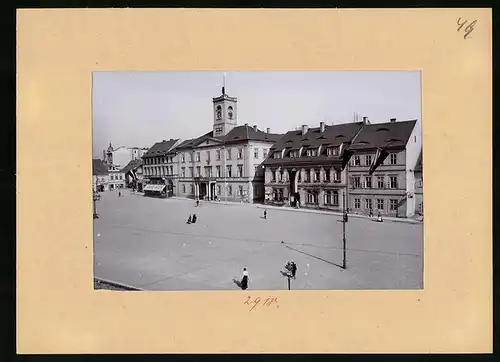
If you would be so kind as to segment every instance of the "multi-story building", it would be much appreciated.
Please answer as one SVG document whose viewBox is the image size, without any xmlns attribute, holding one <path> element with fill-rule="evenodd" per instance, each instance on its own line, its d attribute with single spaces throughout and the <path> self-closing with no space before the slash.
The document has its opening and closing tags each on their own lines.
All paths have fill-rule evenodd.
<svg viewBox="0 0 500 362">
<path fill-rule="evenodd" d="M 343 167 L 343 159 L 351 141 L 362 128 L 362 122 L 327 126 L 324 122 L 320 122 L 320 127 L 313 128 L 303 125 L 300 130 L 289 131 L 277 142 L 270 149 L 270 155 L 264 163 L 265 170 L 266 203 L 324 209 L 341 210 L 347 183 L 346 171 Z"/>
<path fill-rule="evenodd" d="M 390 122 L 365 124 L 353 140 L 349 148 L 352 154 L 347 169 L 348 177 L 348 207 L 350 212 L 364 214 L 378 214 L 399 217 L 412 217 L 415 213 L 415 180 L 413 171 L 422 148 L 420 127 L 417 120 L 403 121 L 397 121 L 391 118 Z"/>
<path fill-rule="evenodd" d="M 167 197 L 170 197 L 177 193 L 177 164 L 175 156 L 174 148 L 180 143 L 180 139 L 169 139 L 154 144 L 142 157 L 143 161 L 143 175 L 146 183 L 154 185 L 164 185 L 166 190 L 165 193 Z M 144 187 L 143 190 L 147 190 Z"/>
<path fill-rule="evenodd" d="M 138 174 L 142 174 L 142 167 L 143 163 L 142 159 L 134 159 L 136 160 L 132 160 L 121 170 L 124 174 L 125 178 L 125 187 L 136 189 L 138 188 Z"/>
<path fill-rule="evenodd" d="M 93 176 L 92 178 L 93 188 L 93 192 L 103 192 L 109 190 L 109 185 L 108 187 L 109 179 L 109 175 L 108 166 L 102 160 L 98 159 L 92 159 L 92 172 Z"/>
<path fill-rule="evenodd" d="M 251 202 L 263 200 L 264 196 L 264 181 L 262 163 L 267 156 L 268 149 L 283 135 L 270 133 L 269 127 L 265 133 L 255 125 L 253 127 L 246 124 L 238 127 L 237 114 L 237 98 L 228 96 L 223 86 L 221 96 L 212 99 L 213 105 L 213 129 L 197 138 L 184 141 L 175 148 L 179 173 L 179 196 L 213 200 L 217 199 L 231 201 Z"/>
<path fill-rule="evenodd" d="M 414 169 L 415 181 L 415 197 L 416 209 L 416 213 L 420 215 L 423 215 L 423 182 L 422 159 L 422 151 L 421 151 L 415 167 Z"/>
<path fill-rule="evenodd" d="M 108 187 L 110 191 L 121 189 L 125 188 L 125 175 L 119 167 L 115 166 L 109 166 L 108 173 L 109 171 L 109 176 Z"/>
</svg>

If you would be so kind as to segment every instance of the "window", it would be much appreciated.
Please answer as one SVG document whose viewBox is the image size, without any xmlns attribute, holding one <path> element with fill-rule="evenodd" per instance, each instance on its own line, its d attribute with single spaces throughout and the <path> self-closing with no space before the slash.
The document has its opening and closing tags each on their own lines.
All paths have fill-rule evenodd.
<svg viewBox="0 0 500 362">
<path fill-rule="evenodd" d="M 189 162 L 192 162 L 193 160 L 193 155 L 191 152 L 189 155 Z"/>
<path fill-rule="evenodd" d="M 397 176 L 390 176 L 390 188 L 393 189 L 397 189 L 398 187 L 397 180 Z"/>
<path fill-rule="evenodd" d="M 215 135 L 220 135 L 223 131 L 223 127 L 221 126 L 216 126 L 215 129 Z"/>
<path fill-rule="evenodd" d="M 338 191 L 336 190 L 332 191 L 326 191 L 325 194 L 325 199 L 324 203 L 328 205 L 338 205 L 339 198 Z"/>
<path fill-rule="evenodd" d="M 227 177 L 232 177 L 232 166 L 227 166 L 227 171 L 226 169 Z"/>
<path fill-rule="evenodd" d="M 355 209 L 359 209 L 360 207 L 360 200 L 359 198 L 355 198 L 354 201 L 354 207 Z"/>
<path fill-rule="evenodd" d="M 210 161 L 211 160 L 211 156 L 210 151 L 206 151 L 207 160 Z"/>
<path fill-rule="evenodd" d="M 268 153 L 268 150 L 267 149 L 263 149 L 263 157 L 266 158 Z"/>
<path fill-rule="evenodd" d="M 189 193 L 192 194 L 193 192 L 193 186 L 191 185 L 189 185 Z"/>
<path fill-rule="evenodd" d="M 299 170 L 298 172 L 297 170 L 298 176 L 297 180 L 299 183 L 302 182 L 302 170 Z"/>
<path fill-rule="evenodd" d="M 315 182 L 319 182 L 320 180 L 320 171 L 318 170 L 316 170 L 314 174 L 315 176 L 314 175 L 314 180 Z"/>
<path fill-rule="evenodd" d="M 365 199 L 365 208 L 370 210 L 371 208 L 372 210 L 372 199 Z"/>
<path fill-rule="evenodd" d="M 173 166 L 170 166 L 170 174 L 173 175 L 174 174 L 173 170 Z"/>
<path fill-rule="evenodd" d="M 185 171 L 185 167 L 182 167 L 181 169 L 181 173 L 182 177 L 186 177 Z"/>
<path fill-rule="evenodd" d="M 259 150 L 260 149 L 256 148 L 254 150 L 254 158 L 258 159 L 259 157 Z"/>
<path fill-rule="evenodd" d="M 306 171 L 305 174 L 305 182 L 310 182 L 310 171 Z"/>
<path fill-rule="evenodd" d="M 307 202 L 310 203 L 314 204 L 318 203 L 318 194 L 315 192 L 308 192 L 307 197 Z"/>
<path fill-rule="evenodd" d="M 181 162 L 184 163 L 185 161 L 185 155 L 183 152 L 181 155 Z"/>
<path fill-rule="evenodd" d="M 228 185 L 227 189 L 227 193 L 230 197 L 232 194 L 232 186 L 230 185 Z"/>
<path fill-rule="evenodd" d="M 227 149 L 226 159 L 229 160 L 231 160 L 231 149 Z"/>
<path fill-rule="evenodd" d="M 237 177 L 242 177 L 243 175 L 243 167 L 242 165 L 238 165 L 237 168 Z"/>
<path fill-rule="evenodd" d="M 198 166 L 196 168 L 196 177 L 200 177 L 201 175 L 201 168 L 202 167 Z"/>
<path fill-rule="evenodd" d="M 377 199 L 377 209 L 380 210 L 384 210 L 384 200 L 382 199 Z"/>
<path fill-rule="evenodd" d="M 205 176 L 208 177 L 212 177 L 212 167 L 205 167 Z"/>
<path fill-rule="evenodd" d="M 334 173 L 334 179 L 336 182 L 340 182 L 341 180 L 341 171 L 337 170 L 335 170 Z"/>
<path fill-rule="evenodd" d="M 198 152 L 196 152 L 196 161 L 199 162 L 200 160 L 200 153 Z"/>
<path fill-rule="evenodd" d="M 189 170 L 188 177 L 193 177 L 193 167 L 189 167 Z"/>
<path fill-rule="evenodd" d="M 313 157 L 317 156 L 317 151 L 319 151 L 315 148 L 313 149 L 308 149 L 306 153 L 308 155 L 306 156 Z"/>
<path fill-rule="evenodd" d="M 216 150 L 216 160 L 220 160 L 221 158 L 221 152 L 220 150 Z"/>
<path fill-rule="evenodd" d="M 332 199 L 333 206 L 334 205 L 339 205 L 339 194 L 337 190 L 335 190 L 331 192 L 332 194 L 333 201 Z"/>
<path fill-rule="evenodd" d="M 242 159 L 243 157 L 243 151 L 240 147 L 237 151 L 237 159 Z"/>
<path fill-rule="evenodd" d="M 391 154 L 390 155 L 390 164 L 392 165 L 396 165 L 397 163 L 397 154 L 393 153 Z"/>
<path fill-rule="evenodd" d="M 290 151 L 290 156 L 288 157 L 293 158 L 298 158 L 299 156 L 299 150 L 292 150 L 294 151 Z"/>
<path fill-rule="evenodd" d="M 219 195 L 220 197 L 221 193 L 221 185 L 217 185 L 217 195 Z"/>
<path fill-rule="evenodd" d="M 384 188 L 384 176 L 377 176 L 377 187 L 380 188 Z"/>
<path fill-rule="evenodd" d="M 359 155 L 355 155 L 357 156 L 354 156 L 354 164 L 355 166 L 359 166 L 361 164 L 360 160 L 360 156 Z"/>
<path fill-rule="evenodd" d="M 392 211 L 396 211 L 398 207 L 398 200 L 392 199 L 390 201 L 390 210 Z"/>
<path fill-rule="evenodd" d="M 221 177 L 220 168 L 220 166 L 216 166 L 216 177 Z"/>
<path fill-rule="evenodd" d="M 183 184 L 182 187 L 182 193 L 186 193 L 186 187 L 184 186 L 187 186 Z"/>
<path fill-rule="evenodd" d="M 239 185 L 241 186 L 238 186 L 238 188 L 237 195 L 239 196 L 243 196 L 243 186 Z"/>
<path fill-rule="evenodd" d="M 359 188 L 361 187 L 360 176 L 354 176 L 353 179 L 353 187 L 355 188 Z"/>
<path fill-rule="evenodd" d="M 273 157 L 276 159 L 281 159 L 282 157 L 281 158 L 282 154 L 281 151 L 276 151 L 275 153 L 274 151 Z"/>
<path fill-rule="evenodd" d="M 366 155 L 365 158 L 365 164 L 366 166 L 370 166 L 372 163 L 372 155 Z"/>
<path fill-rule="evenodd" d="M 328 148 L 327 149 L 327 156 L 334 156 L 338 154 L 338 148 L 336 147 L 330 147 Z"/>
<path fill-rule="evenodd" d="M 276 182 L 276 173 L 273 169 L 271 172 L 272 177 L 271 175 L 271 180 L 272 182 Z"/>
<path fill-rule="evenodd" d="M 372 188 L 372 177 L 370 176 L 365 176 L 365 188 Z"/>
<path fill-rule="evenodd" d="M 325 170 L 324 173 L 324 182 L 330 182 L 330 170 Z"/>
</svg>

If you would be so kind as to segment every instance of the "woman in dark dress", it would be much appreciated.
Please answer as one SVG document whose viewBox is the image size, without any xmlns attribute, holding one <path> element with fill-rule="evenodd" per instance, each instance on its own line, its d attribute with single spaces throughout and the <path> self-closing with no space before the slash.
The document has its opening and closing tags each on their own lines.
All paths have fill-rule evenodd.
<svg viewBox="0 0 500 362">
<path fill-rule="evenodd" d="M 246 290 L 248 287 L 248 272 L 245 267 L 243 270 L 243 276 L 241 282 L 241 288 L 242 290 Z"/>
</svg>

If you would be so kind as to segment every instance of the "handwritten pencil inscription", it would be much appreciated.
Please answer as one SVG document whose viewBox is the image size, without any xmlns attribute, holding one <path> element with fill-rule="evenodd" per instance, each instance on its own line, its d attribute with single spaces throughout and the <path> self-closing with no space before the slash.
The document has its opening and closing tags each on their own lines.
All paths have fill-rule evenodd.
<svg viewBox="0 0 500 362">
<path fill-rule="evenodd" d="M 468 39 L 469 35 L 474 31 L 477 20 L 472 20 L 474 21 L 470 22 L 467 20 L 463 20 L 460 16 L 457 20 L 457 32 L 460 32 L 462 29 L 464 33 L 464 39 Z"/>
<path fill-rule="evenodd" d="M 269 307 L 274 305 L 277 307 L 279 307 L 278 301 L 278 297 L 268 297 L 264 299 L 262 299 L 259 297 L 254 298 L 253 300 L 251 296 L 248 296 L 244 303 L 250 307 L 249 311 L 253 310 L 259 306 L 265 307 Z"/>
</svg>

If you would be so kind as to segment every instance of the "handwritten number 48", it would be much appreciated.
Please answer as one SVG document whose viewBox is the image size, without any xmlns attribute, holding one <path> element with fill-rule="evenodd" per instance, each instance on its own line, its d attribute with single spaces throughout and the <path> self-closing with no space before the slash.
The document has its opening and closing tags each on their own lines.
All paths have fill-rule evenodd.
<svg viewBox="0 0 500 362">
<path fill-rule="evenodd" d="M 477 20 L 471 21 L 473 22 L 468 22 L 468 20 L 463 20 L 463 22 L 460 16 L 457 21 L 458 29 L 457 27 L 457 32 L 463 29 L 465 34 L 464 35 L 464 39 L 467 39 L 474 29 L 475 24 L 476 26 Z M 465 29 L 464 27 L 465 25 Z"/>
</svg>

